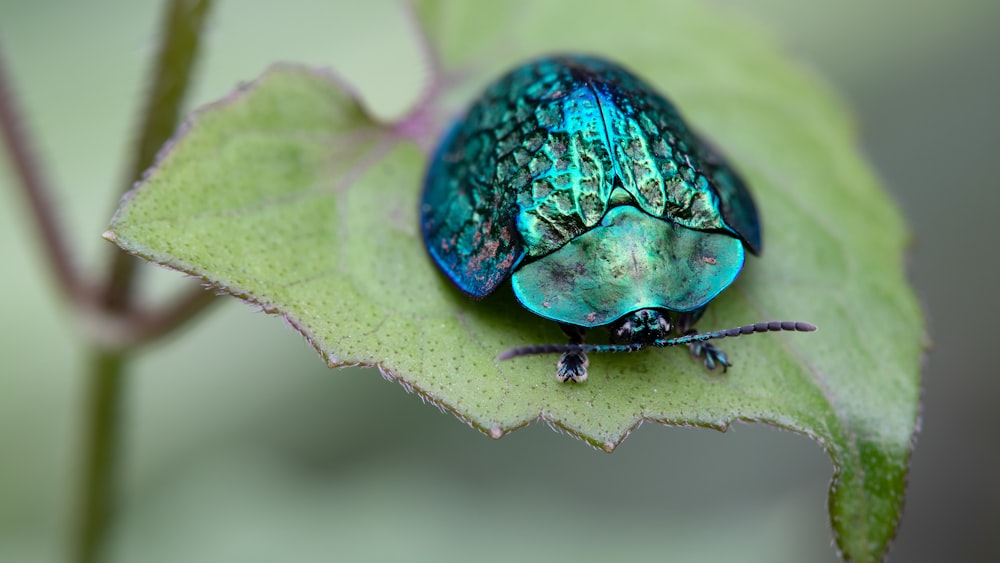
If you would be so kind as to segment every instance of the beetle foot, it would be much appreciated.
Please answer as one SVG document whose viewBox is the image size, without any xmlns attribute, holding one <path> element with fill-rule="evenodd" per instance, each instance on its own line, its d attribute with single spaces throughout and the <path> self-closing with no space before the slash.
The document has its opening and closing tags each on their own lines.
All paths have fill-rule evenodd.
<svg viewBox="0 0 1000 563">
<path fill-rule="evenodd" d="M 557 365 L 557 372 L 556 377 L 561 382 L 565 382 L 569 380 L 580 383 L 587 379 L 587 368 L 589 364 L 589 360 L 584 352 L 577 352 L 567 352 L 563 354 Z"/>
<path fill-rule="evenodd" d="M 710 370 L 714 371 L 721 364 L 723 373 L 732 365 L 725 353 L 713 344 L 708 342 L 695 342 L 688 345 L 692 355 L 696 358 L 703 358 L 705 367 Z"/>
</svg>

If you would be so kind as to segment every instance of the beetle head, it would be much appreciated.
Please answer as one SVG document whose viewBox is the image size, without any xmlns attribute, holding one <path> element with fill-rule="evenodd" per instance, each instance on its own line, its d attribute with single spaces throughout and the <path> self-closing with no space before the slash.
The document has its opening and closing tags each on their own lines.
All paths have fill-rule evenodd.
<svg viewBox="0 0 1000 563">
<path fill-rule="evenodd" d="M 672 329 L 672 324 L 667 313 L 657 309 L 640 309 L 622 317 L 609 326 L 611 340 L 615 343 L 629 344 L 636 343 L 650 344 L 656 341 L 666 339 Z"/>
</svg>

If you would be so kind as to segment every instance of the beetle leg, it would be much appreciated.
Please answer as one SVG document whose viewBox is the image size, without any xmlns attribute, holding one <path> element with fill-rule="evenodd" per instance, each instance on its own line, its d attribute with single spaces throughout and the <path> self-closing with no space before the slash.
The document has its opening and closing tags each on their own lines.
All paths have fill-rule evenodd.
<svg viewBox="0 0 1000 563">
<path fill-rule="evenodd" d="M 575 382 L 584 382 L 587 378 L 587 369 L 589 362 L 585 352 L 581 351 L 572 351 L 570 352 L 565 352 L 557 363 L 557 372 L 556 377 L 561 383 L 571 379 Z M 569 339 L 569 344 L 583 344 L 584 328 L 574 325 L 560 323 L 560 327 Z"/>
<path fill-rule="evenodd" d="M 710 370 L 714 370 L 721 365 L 723 373 L 732 365 L 725 353 L 712 343 L 705 341 L 700 342 L 692 342 L 687 344 L 693 356 L 699 359 L 703 358 L 705 367 Z M 697 334 L 698 332 L 693 326 L 701 317 L 705 311 L 705 307 L 696 310 L 679 314 L 676 327 L 679 334 L 684 335 Z"/>
</svg>

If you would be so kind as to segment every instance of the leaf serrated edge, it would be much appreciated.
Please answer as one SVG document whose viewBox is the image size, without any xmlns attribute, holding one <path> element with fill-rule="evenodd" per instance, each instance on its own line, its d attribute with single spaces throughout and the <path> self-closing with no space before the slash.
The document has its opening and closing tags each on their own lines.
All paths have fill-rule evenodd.
<svg viewBox="0 0 1000 563">
<path fill-rule="evenodd" d="M 122 195 L 109 227 L 102 236 L 117 245 L 117 237 L 109 238 L 108 234 L 112 233 L 120 215 L 137 190 L 147 183 L 173 153 L 176 147 L 200 122 L 204 115 L 237 103 L 273 77 L 288 73 L 312 75 L 330 81 L 357 104 L 358 109 L 371 122 L 377 124 L 378 120 L 364 103 L 357 89 L 332 69 L 325 67 L 317 67 L 291 62 L 277 62 L 269 66 L 255 79 L 240 83 L 221 98 L 200 106 L 189 113 L 171 137 L 157 152 L 153 165 L 144 171 L 139 179 L 134 182 L 131 188 Z"/>
</svg>

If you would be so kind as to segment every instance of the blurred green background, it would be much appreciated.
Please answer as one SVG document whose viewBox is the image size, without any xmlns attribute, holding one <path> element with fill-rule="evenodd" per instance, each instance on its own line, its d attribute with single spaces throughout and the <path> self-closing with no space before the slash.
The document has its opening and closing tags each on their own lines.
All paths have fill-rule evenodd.
<svg viewBox="0 0 1000 563">
<path fill-rule="evenodd" d="M 819 447 L 801 436 L 741 424 L 726 434 L 645 425 L 610 456 L 537 424 L 494 442 L 368 370 L 329 371 L 300 337 L 278 320 L 229 299 L 186 331 L 138 357 L 128 382 L 120 516 L 111 548 L 118 561 L 604 560 L 834 562 L 825 501 L 832 467 Z M 895 561 L 1000 561 L 1000 486 L 995 477 L 1000 457 L 992 422 L 1000 384 L 988 350 L 1000 301 L 994 288 L 999 268 L 992 225 L 1000 206 L 994 156 L 1000 145 L 1000 3 L 987 0 L 798 2 L 794 0 L 715 0 L 722 9 L 773 31 L 788 52 L 826 79 L 856 109 L 860 143 L 908 218 L 915 235 L 909 273 L 927 311 L 934 347 L 927 360 L 923 429 L 914 455 L 906 513 L 891 557 Z M 99 238 L 112 212 L 155 38 L 160 3 L 153 0 L 0 0 L 0 42 L 58 191 L 59 206 L 84 263 L 101 272 L 108 245 Z M 60 561 L 70 538 L 80 442 L 84 350 L 66 306 L 58 300 L 6 159 L 0 159 L 0 256 L 3 260 L 0 302 L 0 562 Z M 411 101 L 420 73 L 407 23 L 391 1 L 352 3 L 246 0 L 216 4 L 191 106 L 214 100 L 278 59 L 333 67 L 364 92 L 379 112 L 392 115 Z M 150 269 L 144 272 L 156 294 L 171 290 L 178 276 Z"/>
</svg>

